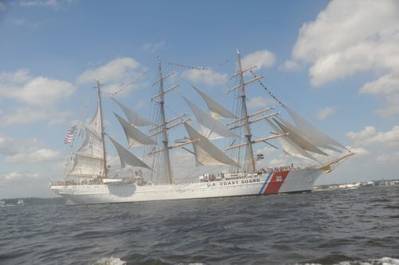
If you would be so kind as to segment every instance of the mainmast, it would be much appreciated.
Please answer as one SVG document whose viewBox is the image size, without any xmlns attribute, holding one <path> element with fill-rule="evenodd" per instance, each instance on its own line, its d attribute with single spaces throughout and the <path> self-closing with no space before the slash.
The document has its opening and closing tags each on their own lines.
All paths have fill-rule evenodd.
<svg viewBox="0 0 399 265">
<path fill-rule="evenodd" d="M 102 147 L 103 155 L 102 153 L 103 159 L 103 174 L 104 178 L 107 178 L 107 160 L 106 156 L 105 137 L 104 127 L 103 116 L 102 102 L 101 93 L 101 85 L 99 81 L 97 79 L 96 84 L 98 100 L 98 104 L 100 112 L 99 114 L 100 116 L 101 139 Z"/>
<path fill-rule="evenodd" d="M 246 99 L 246 95 L 243 68 L 242 70 L 241 57 L 239 52 L 237 49 L 237 58 L 239 79 L 239 90 L 241 101 L 241 117 L 243 124 L 245 136 L 246 146 L 245 160 L 244 162 L 243 169 L 248 172 L 255 172 L 255 162 L 253 150 L 253 146 L 251 130 L 249 123 L 249 118 L 247 108 Z"/>
<path fill-rule="evenodd" d="M 161 62 L 159 62 L 159 95 L 160 117 L 160 126 L 162 138 L 162 150 L 164 157 L 164 164 L 165 170 L 164 174 L 166 174 L 166 176 L 170 184 L 174 184 L 174 181 L 171 170 L 170 154 L 169 153 L 168 131 L 166 118 L 165 111 L 165 101 L 164 97 L 165 93 L 164 88 L 164 83 L 163 81 L 165 77 L 163 75 Z"/>
</svg>

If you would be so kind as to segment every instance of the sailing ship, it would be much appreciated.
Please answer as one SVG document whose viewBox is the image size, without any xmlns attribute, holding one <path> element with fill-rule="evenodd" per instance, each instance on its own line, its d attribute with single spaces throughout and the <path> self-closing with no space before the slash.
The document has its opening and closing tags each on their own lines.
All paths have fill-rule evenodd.
<svg viewBox="0 0 399 265">
<path fill-rule="evenodd" d="M 255 74 L 256 67 L 243 68 L 240 55 L 237 50 L 237 69 L 233 76 L 239 83 L 229 90 L 236 98 L 235 111 L 231 111 L 197 87 L 193 88 L 209 109 L 204 110 L 191 100 L 183 97 L 194 115 L 197 127 L 189 116 L 185 114 L 169 119 L 165 110 L 167 102 L 166 95 L 176 87 L 165 89 L 165 82 L 171 74 L 163 74 L 161 62 L 159 65 L 159 78 L 155 83 L 160 89 L 152 99 L 157 109 L 157 118 L 153 121 L 148 120 L 115 98 L 111 98 L 121 110 L 125 117 L 115 113 L 116 120 L 120 123 L 127 140 L 127 148 L 104 130 L 101 83 L 97 82 L 97 109 L 93 118 L 89 123 L 80 125 L 85 137 L 80 147 L 72 154 L 72 162 L 67 171 L 65 180 L 50 184 L 51 190 L 77 204 L 130 202 L 244 196 L 311 191 L 314 183 L 321 174 L 331 172 L 337 164 L 353 154 L 346 147 L 317 129 L 272 94 L 261 81 L 262 76 Z M 267 107 L 250 114 L 247 105 L 247 86 L 253 83 L 259 83 L 276 102 L 292 118 L 293 122 L 288 121 L 273 107 Z M 287 155 L 297 157 L 309 163 L 304 166 L 291 165 L 276 167 L 257 166 L 257 161 L 264 158 L 263 154 L 255 154 L 254 146 L 262 143 L 273 149 L 280 149 Z M 176 149 L 181 149 L 193 156 L 193 162 L 199 171 L 210 170 L 198 175 L 194 181 L 180 183 L 176 180 L 174 168 L 180 161 L 172 161 L 171 152 Z M 111 173 L 107 158 L 106 137 L 113 144 L 120 161 L 120 168 L 131 173 L 126 176 Z M 253 137 L 253 125 L 260 122 L 267 123 L 271 130 L 270 136 Z M 171 144 L 169 131 L 177 127 L 183 127 L 186 133 L 185 137 L 176 140 Z M 137 147 L 141 147 L 149 151 L 141 158 L 130 150 Z M 228 142 L 227 146 L 221 147 L 217 142 L 221 139 Z M 147 133 L 142 132 L 145 127 L 149 128 Z M 249 75 L 254 77 L 247 81 Z"/>
</svg>

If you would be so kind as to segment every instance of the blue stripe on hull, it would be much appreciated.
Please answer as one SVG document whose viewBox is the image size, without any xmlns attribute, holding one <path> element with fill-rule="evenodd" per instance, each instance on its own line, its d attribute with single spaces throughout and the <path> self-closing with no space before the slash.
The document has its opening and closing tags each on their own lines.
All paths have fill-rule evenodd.
<svg viewBox="0 0 399 265">
<path fill-rule="evenodd" d="M 258 194 L 261 195 L 265 187 L 268 182 L 269 179 L 272 174 L 272 172 L 270 173 L 269 174 L 266 178 L 264 183 L 261 188 Z"/>
</svg>

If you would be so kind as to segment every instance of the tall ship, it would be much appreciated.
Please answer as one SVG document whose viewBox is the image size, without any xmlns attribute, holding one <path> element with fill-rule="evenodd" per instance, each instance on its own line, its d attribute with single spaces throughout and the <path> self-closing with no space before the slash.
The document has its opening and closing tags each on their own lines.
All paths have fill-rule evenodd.
<svg viewBox="0 0 399 265">
<path fill-rule="evenodd" d="M 316 128 L 272 94 L 262 81 L 262 76 L 255 73 L 256 67 L 243 68 L 240 55 L 237 50 L 237 69 L 231 78 L 235 81 L 235 86 L 228 91 L 234 98 L 234 109 L 230 110 L 199 88 L 192 86 L 207 107 L 206 111 L 195 102 L 183 96 L 183 100 L 193 113 L 193 118 L 185 114 L 169 118 L 167 95 L 175 90 L 175 86 L 166 89 L 165 83 L 171 74 L 163 74 L 161 62 L 159 65 L 159 79 L 153 84 L 159 87 L 156 95 L 150 99 L 156 110 L 153 121 L 145 118 L 115 97 L 111 99 L 124 115 L 114 114 L 126 137 L 127 147 L 113 137 L 104 129 L 103 96 L 101 84 L 97 81 L 97 106 L 95 114 L 90 122 L 78 124 L 68 138 L 78 131 L 83 135 L 80 145 L 73 153 L 66 169 L 65 179 L 50 184 L 50 188 L 54 193 L 64 197 L 75 204 L 111 203 L 208 198 L 273 194 L 311 191 L 314 183 L 321 174 L 331 172 L 337 164 L 354 154 L 344 146 Z M 252 113 L 248 111 L 247 86 L 258 84 L 274 102 L 272 107 L 266 106 Z M 261 144 L 272 150 L 277 150 L 302 162 L 297 164 L 293 163 L 277 167 L 268 166 L 264 154 L 255 152 L 255 146 Z M 107 146 L 107 142 L 113 145 L 116 154 L 119 158 L 120 168 L 110 167 L 110 150 Z M 263 122 L 271 131 L 255 137 L 253 133 Z M 170 131 L 179 128 L 184 130 L 184 136 L 173 140 Z M 174 159 L 173 153 L 178 149 L 191 159 Z M 193 169 L 191 173 L 178 172 L 182 162 Z M 136 154 L 138 149 L 144 150 L 142 157 Z M 290 121 L 279 112 L 284 110 Z M 260 129 L 256 130 L 262 132 L 268 130 Z"/>
</svg>

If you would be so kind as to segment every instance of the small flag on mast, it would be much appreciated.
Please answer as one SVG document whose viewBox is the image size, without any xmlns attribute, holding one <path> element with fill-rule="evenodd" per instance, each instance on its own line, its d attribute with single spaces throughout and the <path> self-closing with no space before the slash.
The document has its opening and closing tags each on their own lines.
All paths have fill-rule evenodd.
<svg viewBox="0 0 399 265">
<path fill-rule="evenodd" d="M 71 144 L 73 142 L 77 127 L 76 125 L 74 126 L 73 126 L 69 129 L 68 129 L 64 138 L 64 144 Z"/>
</svg>

